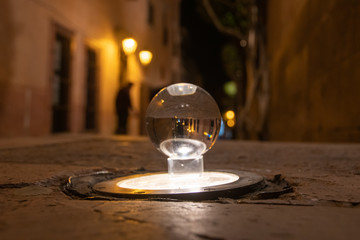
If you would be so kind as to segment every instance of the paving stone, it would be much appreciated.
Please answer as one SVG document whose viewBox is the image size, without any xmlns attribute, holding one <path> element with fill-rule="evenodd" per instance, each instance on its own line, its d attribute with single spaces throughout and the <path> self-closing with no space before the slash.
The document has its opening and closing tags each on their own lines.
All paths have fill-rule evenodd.
<svg viewBox="0 0 360 240">
<path fill-rule="evenodd" d="M 358 225 L 360 221 L 360 144 L 337 144 L 271 143 L 232 141 L 218 141 L 213 150 L 205 154 L 205 169 L 235 169 L 256 172 L 270 179 L 279 174 L 293 186 L 295 191 L 272 199 L 221 199 L 214 201 L 193 202 L 189 201 L 172 202 L 166 201 L 132 200 L 105 201 L 99 200 L 84 200 L 66 195 L 62 191 L 62 186 L 69 176 L 85 174 L 101 170 L 131 170 L 142 168 L 149 170 L 167 170 L 166 157 L 159 153 L 146 138 L 102 137 L 89 135 L 81 138 L 64 137 L 59 141 L 52 140 L 50 145 L 45 141 L 37 140 L 35 145 L 22 140 L 18 145 L 15 141 L 0 148 L 0 239 L 197 239 L 358 239 L 360 232 Z"/>
</svg>

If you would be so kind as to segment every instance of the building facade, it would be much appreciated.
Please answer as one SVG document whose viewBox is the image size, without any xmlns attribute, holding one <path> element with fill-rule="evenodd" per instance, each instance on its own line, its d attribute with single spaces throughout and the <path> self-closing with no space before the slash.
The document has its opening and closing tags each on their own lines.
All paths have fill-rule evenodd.
<svg viewBox="0 0 360 240">
<path fill-rule="evenodd" d="M 115 97 L 118 89 L 128 82 L 132 82 L 131 98 L 134 108 L 129 117 L 128 133 L 132 135 L 143 134 L 143 124 L 144 112 L 152 94 L 156 90 L 179 79 L 180 73 L 179 1 L 125 0 L 121 1 L 111 0 L 2 0 L 0 4 L 0 64 L 0 137 L 25 136 L 41 136 L 60 133 L 78 133 L 93 131 L 103 134 L 113 134 L 116 126 Z M 121 41 L 129 36 L 137 41 L 138 47 L 134 54 L 125 56 L 122 50 Z M 138 55 L 139 51 L 147 49 L 153 53 L 153 60 L 147 67 L 141 66 Z"/>
<path fill-rule="evenodd" d="M 313 1 L 307 0 L 288 1 L 284 0 L 272 0 L 268 2 L 267 21 L 267 31 L 269 62 L 268 66 L 269 72 L 271 100 L 270 100 L 268 125 L 269 139 L 279 141 L 316 141 L 339 142 L 360 142 L 360 111 L 358 105 L 360 101 L 360 68 L 358 67 L 360 58 L 360 32 L 358 28 L 360 21 L 360 1 L 324 0 Z"/>
</svg>

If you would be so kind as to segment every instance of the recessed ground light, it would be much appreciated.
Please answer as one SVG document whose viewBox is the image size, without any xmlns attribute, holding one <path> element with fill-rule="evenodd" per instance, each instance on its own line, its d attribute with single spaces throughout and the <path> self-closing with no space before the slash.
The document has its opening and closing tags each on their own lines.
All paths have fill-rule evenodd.
<svg viewBox="0 0 360 240">
<path fill-rule="evenodd" d="M 148 134 L 154 146 L 161 152 L 167 155 L 168 173 L 153 173 L 139 174 L 117 178 L 97 183 L 92 187 L 96 192 L 124 197 L 156 197 L 186 198 L 190 195 L 200 196 L 200 198 L 211 198 L 224 196 L 235 191 L 245 193 L 264 183 L 264 178 L 256 174 L 240 171 L 228 171 L 224 170 L 210 171 L 204 171 L 203 154 L 212 148 L 218 136 L 221 122 L 221 114 L 215 101 L 204 89 L 192 84 L 181 83 L 168 86 L 155 95 L 148 107 L 146 115 L 146 126 Z"/>
</svg>

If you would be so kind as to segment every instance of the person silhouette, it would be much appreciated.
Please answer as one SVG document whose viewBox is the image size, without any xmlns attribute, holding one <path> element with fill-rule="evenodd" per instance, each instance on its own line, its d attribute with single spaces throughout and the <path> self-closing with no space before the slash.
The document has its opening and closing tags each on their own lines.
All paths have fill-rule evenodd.
<svg viewBox="0 0 360 240">
<path fill-rule="evenodd" d="M 127 121 L 129 113 L 129 111 L 132 107 L 130 96 L 130 90 L 133 84 L 131 83 L 127 83 L 124 87 L 119 90 L 116 97 L 116 112 L 118 120 L 117 124 L 117 128 L 115 132 L 115 134 L 126 134 L 127 132 Z"/>
</svg>

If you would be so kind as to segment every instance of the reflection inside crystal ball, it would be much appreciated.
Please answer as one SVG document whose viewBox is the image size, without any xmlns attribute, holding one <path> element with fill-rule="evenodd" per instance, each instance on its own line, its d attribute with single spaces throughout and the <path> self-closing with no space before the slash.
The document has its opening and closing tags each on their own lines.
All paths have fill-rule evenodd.
<svg viewBox="0 0 360 240">
<path fill-rule="evenodd" d="M 171 85 L 157 93 L 150 103 L 146 113 L 146 127 L 149 137 L 156 148 L 170 158 L 174 159 L 178 158 L 185 159 L 189 159 L 200 156 L 210 149 L 214 144 L 218 136 L 221 122 L 221 115 L 218 107 L 214 99 L 203 89 L 195 85 L 186 83 L 180 83 Z"/>
</svg>

